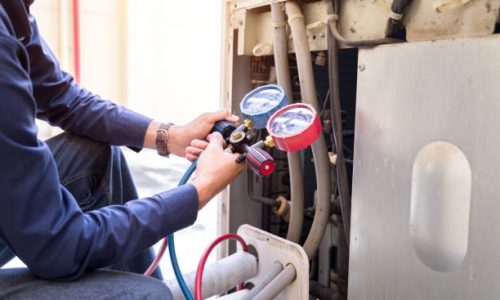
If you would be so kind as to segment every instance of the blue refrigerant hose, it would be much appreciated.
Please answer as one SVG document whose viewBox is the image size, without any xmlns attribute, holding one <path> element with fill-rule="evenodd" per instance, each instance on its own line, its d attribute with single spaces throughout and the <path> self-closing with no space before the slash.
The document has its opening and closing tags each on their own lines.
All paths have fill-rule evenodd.
<svg viewBox="0 0 500 300">
<path fill-rule="evenodd" d="M 183 293 L 185 298 L 188 300 L 194 300 L 194 299 L 183 277 L 179 267 L 177 259 L 175 250 L 174 235 L 170 234 L 167 238 L 168 242 L 168 246 L 169 254 L 176 278 Z M 185 172 L 179 182 L 178 186 L 184 185 L 189 179 L 196 169 L 197 161 L 195 160 Z"/>
</svg>

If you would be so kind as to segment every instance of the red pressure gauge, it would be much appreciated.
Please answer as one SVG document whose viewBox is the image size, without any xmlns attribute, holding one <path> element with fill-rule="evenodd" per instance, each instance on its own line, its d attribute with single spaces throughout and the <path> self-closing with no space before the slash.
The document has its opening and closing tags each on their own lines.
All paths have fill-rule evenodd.
<svg viewBox="0 0 500 300">
<path fill-rule="evenodd" d="M 272 115 L 268 121 L 267 126 L 267 131 L 272 137 L 277 149 L 283 151 L 288 151 L 292 152 L 304 149 L 313 143 L 319 136 L 322 130 L 322 126 L 316 111 L 311 105 L 303 103 L 295 103 L 283 107 Z"/>
</svg>

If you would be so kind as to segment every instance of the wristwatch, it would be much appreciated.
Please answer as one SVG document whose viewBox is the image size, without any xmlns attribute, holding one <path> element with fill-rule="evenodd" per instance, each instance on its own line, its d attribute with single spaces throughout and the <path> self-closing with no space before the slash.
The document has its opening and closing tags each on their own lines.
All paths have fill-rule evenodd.
<svg viewBox="0 0 500 300">
<path fill-rule="evenodd" d="M 161 156 L 165 156 L 168 157 L 170 153 L 168 150 L 167 145 L 169 139 L 169 135 L 168 131 L 171 126 L 175 124 L 171 122 L 165 124 L 163 123 L 160 124 L 156 132 L 156 138 L 155 142 L 158 154 Z"/>
</svg>

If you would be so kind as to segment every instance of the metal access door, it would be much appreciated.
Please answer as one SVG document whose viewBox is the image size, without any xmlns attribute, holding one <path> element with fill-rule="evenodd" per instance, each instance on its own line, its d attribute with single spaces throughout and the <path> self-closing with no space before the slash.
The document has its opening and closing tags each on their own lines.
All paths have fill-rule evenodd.
<svg viewBox="0 0 500 300">
<path fill-rule="evenodd" d="M 491 37 L 390 45 L 359 51 L 359 59 L 354 166 L 349 294 L 349 299 L 394 299 L 500 299 L 500 37 Z"/>
</svg>

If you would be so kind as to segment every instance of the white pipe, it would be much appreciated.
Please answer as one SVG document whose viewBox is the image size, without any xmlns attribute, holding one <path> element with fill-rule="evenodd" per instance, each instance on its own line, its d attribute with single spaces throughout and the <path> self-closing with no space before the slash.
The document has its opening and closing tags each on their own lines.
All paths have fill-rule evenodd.
<svg viewBox="0 0 500 300">
<path fill-rule="evenodd" d="M 328 156 L 326 143 L 322 133 L 312 147 L 313 156 L 316 174 L 317 190 L 317 199 L 315 214 L 312 226 L 309 234 L 303 247 L 309 259 L 314 257 L 321 241 L 330 216 L 330 200 L 331 196 L 330 161 Z M 317 99 L 312 68 L 311 56 L 305 26 L 304 17 L 298 4 L 291 1 L 286 1 L 286 12 L 292 34 L 295 52 L 296 53 L 298 70 L 302 96 L 304 102 L 312 105 L 318 112 L 319 106 Z"/>
<path fill-rule="evenodd" d="M 217 299 L 228 300 L 241 300 L 242 298 L 243 297 L 249 293 L 249 290 L 247 289 L 242 289 L 244 290 L 237 291 L 235 292 L 222 297 L 218 297 Z"/>
<path fill-rule="evenodd" d="M 284 90 L 289 101 L 292 101 L 292 89 L 288 61 L 288 49 L 286 29 L 285 7 L 284 3 L 271 3 L 271 13 L 273 25 L 273 38 L 274 60 L 276 68 L 277 82 Z M 301 161 L 301 156 L 300 152 L 289 152 L 287 155 L 290 178 L 291 196 L 291 202 L 290 217 L 287 235 L 287 239 L 298 244 L 300 240 L 303 225 L 304 205 L 303 176 Z"/>
<path fill-rule="evenodd" d="M 283 271 L 279 274 L 259 293 L 252 299 L 257 300 L 270 300 L 275 298 L 282 291 L 289 285 L 293 282 L 296 276 L 296 271 L 294 265 L 287 265 Z"/>
<path fill-rule="evenodd" d="M 257 275 L 257 260 L 255 256 L 246 252 L 238 252 L 230 256 L 224 258 L 206 267 L 204 271 L 202 286 L 203 299 L 223 293 L 240 283 L 245 281 Z M 175 278 L 164 282 L 172 293 L 174 300 L 183 300 L 184 296 Z M 196 272 L 191 272 L 184 275 L 185 282 L 193 295 Z"/>
<path fill-rule="evenodd" d="M 278 262 L 274 262 L 269 271 L 264 275 L 262 277 L 260 280 L 254 283 L 254 287 L 240 300 L 251 300 L 269 284 L 278 274 L 282 272 L 283 268 L 283 266 Z"/>
</svg>

